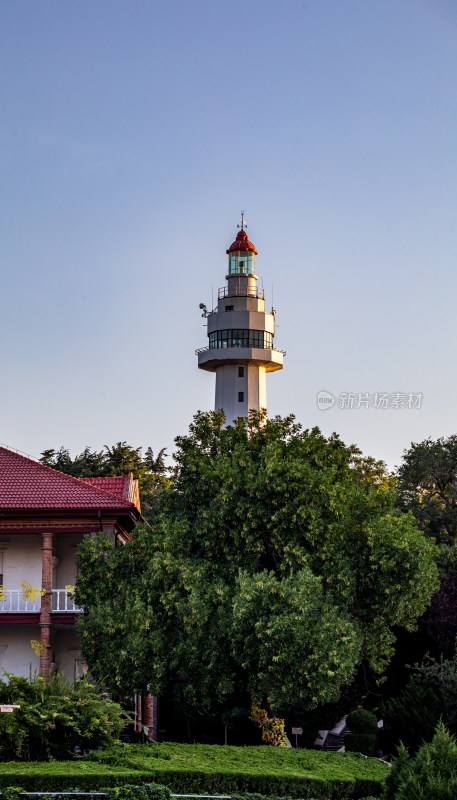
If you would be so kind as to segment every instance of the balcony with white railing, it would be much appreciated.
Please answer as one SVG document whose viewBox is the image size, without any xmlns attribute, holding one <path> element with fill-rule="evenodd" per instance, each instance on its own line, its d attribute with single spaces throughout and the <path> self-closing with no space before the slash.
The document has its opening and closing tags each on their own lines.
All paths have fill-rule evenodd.
<svg viewBox="0 0 457 800">
<path fill-rule="evenodd" d="M 66 589 L 52 589 L 52 612 L 62 612 L 79 613 L 83 610 L 75 604 L 71 593 Z"/>
<path fill-rule="evenodd" d="M 36 597 L 36 599 L 28 598 L 24 598 L 24 593 L 22 589 L 17 590 L 5 590 L 0 597 L 0 614 L 5 613 L 39 613 L 41 608 L 41 596 Z M 66 613 L 80 613 L 82 610 L 75 604 L 71 593 L 66 589 L 52 589 L 52 612 Z"/>
<path fill-rule="evenodd" d="M 36 599 L 24 598 L 24 593 L 22 589 L 16 590 L 4 590 L 0 596 L 0 613 L 39 613 L 41 606 L 41 596 L 36 597 Z"/>
</svg>

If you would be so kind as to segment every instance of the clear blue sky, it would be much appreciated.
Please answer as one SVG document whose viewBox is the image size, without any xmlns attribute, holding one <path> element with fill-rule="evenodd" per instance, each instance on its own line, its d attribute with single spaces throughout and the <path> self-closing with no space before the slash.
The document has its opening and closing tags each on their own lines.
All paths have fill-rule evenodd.
<svg viewBox="0 0 457 800">
<path fill-rule="evenodd" d="M 455 0 L 177 0 L 159 3 L 152 0 L 5 0 L 0 4 L 1 270 L 2 275 L 0 441 L 36 456 L 45 448 L 66 445 L 73 453 L 126 439 L 133 446 L 172 447 L 174 436 L 187 430 L 193 412 L 213 405 L 214 377 L 197 369 L 194 349 L 207 343 L 198 305 L 224 284 L 226 249 L 234 238 L 241 208 L 246 209 L 249 236 L 259 251 L 256 263 L 270 302 L 272 281 L 278 325 L 277 346 L 287 349 L 284 371 L 267 377 L 269 414 L 294 412 L 305 427 L 317 425 L 394 466 L 410 442 L 457 432 L 456 320 L 457 92 L 457 8 Z M 324 389 L 334 393 L 423 392 L 421 410 L 358 409 L 318 411 L 315 395 Z"/>
</svg>

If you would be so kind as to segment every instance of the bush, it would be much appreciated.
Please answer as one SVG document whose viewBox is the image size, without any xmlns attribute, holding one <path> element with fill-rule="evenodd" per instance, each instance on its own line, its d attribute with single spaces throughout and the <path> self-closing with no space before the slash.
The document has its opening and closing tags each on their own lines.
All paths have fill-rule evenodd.
<svg viewBox="0 0 457 800">
<path fill-rule="evenodd" d="M 156 784 L 145 784 L 143 785 L 129 785 L 113 788 L 108 788 L 104 790 L 104 795 L 107 800 L 170 800 L 170 792 L 166 787 Z M 8 787 L 2 790 L 2 800 L 27 800 L 27 792 L 22 788 Z M 45 794 L 41 800 L 69 800 L 66 794 L 55 794 L 47 798 Z M 78 791 L 72 792 L 72 800 L 87 800 L 87 794 L 80 792 L 80 798 L 78 798 Z"/>
<path fill-rule="evenodd" d="M 410 677 L 408 683 L 399 696 L 386 704 L 383 713 L 385 728 L 384 732 L 387 749 L 400 741 L 415 753 L 423 742 L 431 740 L 441 716 L 444 712 L 444 704 L 440 695 L 418 677 Z"/>
<path fill-rule="evenodd" d="M 457 796 L 457 745 L 455 739 L 445 727 L 441 721 L 437 727 L 435 735 L 430 743 L 424 743 L 415 756 L 410 757 L 406 748 L 402 745 L 399 749 L 398 758 L 394 761 L 391 772 L 386 779 L 382 800 L 454 800 Z"/>
<path fill-rule="evenodd" d="M 145 784 L 138 786 L 126 785 L 126 786 L 107 789 L 105 793 L 107 800 L 170 800 L 171 796 L 170 791 L 167 787 L 157 784 Z"/>
<path fill-rule="evenodd" d="M 438 696 L 442 697 L 444 705 L 443 718 L 447 726 L 452 730 L 457 728 L 457 654 L 451 659 L 445 659 L 441 656 L 439 662 L 427 655 L 421 665 L 416 664 L 414 667 L 415 672 L 420 680 L 431 688 Z"/>
<path fill-rule="evenodd" d="M 52 677 L 47 686 L 41 677 L 34 676 L 23 678 L 5 672 L 7 680 L 0 680 L 0 702 L 19 704 L 20 708 L 9 714 L 0 714 L 0 760 L 48 760 L 52 758 L 63 759 L 72 757 L 75 745 L 79 745 L 83 750 L 114 744 L 126 723 L 127 717 L 119 705 L 111 701 L 85 680 L 73 685 L 58 675 Z"/>
<path fill-rule="evenodd" d="M 348 715 L 346 723 L 350 733 L 346 734 L 344 738 L 344 743 L 346 751 L 360 752 L 366 755 L 371 756 L 375 754 L 377 736 L 378 732 L 376 715 L 360 707 Z"/>
</svg>

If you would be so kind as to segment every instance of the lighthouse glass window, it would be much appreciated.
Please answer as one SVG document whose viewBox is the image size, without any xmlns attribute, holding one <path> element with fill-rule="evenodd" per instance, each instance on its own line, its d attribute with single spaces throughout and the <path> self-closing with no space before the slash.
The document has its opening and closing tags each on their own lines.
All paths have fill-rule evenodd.
<svg viewBox="0 0 457 800">
<path fill-rule="evenodd" d="M 273 335 L 269 332 L 245 329 L 226 329 L 215 331 L 209 334 L 209 345 L 210 349 L 215 349 L 237 347 L 251 347 L 265 349 L 271 349 L 273 346 Z"/>
<path fill-rule="evenodd" d="M 229 255 L 229 275 L 254 275 L 254 255 L 250 253 L 236 252 Z"/>
</svg>

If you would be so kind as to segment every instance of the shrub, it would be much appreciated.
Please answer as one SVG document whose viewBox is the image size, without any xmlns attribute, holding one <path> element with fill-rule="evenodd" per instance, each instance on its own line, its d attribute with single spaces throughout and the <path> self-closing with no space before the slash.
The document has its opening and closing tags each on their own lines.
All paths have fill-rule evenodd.
<svg viewBox="0 0 457 800">
<path fill-rule="evenodd" d="M 120 787 L 105 789 L 105 797 L 109 800 L 170 800 L 171 795 L 170 791 L 167 787 L 157 784 L 144 784 L 142 785 L 128 785 Z"/>
<path fill-rule="evenodd" d="M 0 760 L 48 760 L 52 758 L 64 759 L 72 756 L 74 748 L 78 744 L 83 750 L 112 744 L 118 737 L 127 719 L 120 706 L 99 693 L 96 687 L 84 681 L 80 681 L 74 686 L 60 676 L 53 676 L 47 686 L 42 677 L 32 676 L 24 678 L 5 672 L 7 680 L 0 680 L 0 702 L 20 704 L 20 708 L 9 714 L 0 714 Z"/>
<path fill-rule="evenodd" d="M 170 800 L 170 792 L 166 787 L 156 784 L 144 784 L 142 785 L 127 785 L 114 788 L 108 788 L 103 790 L 106 800 Z M 10 787 L 2 789 L 2 800 L 28 800 L 26 791 L 22 788 Z M 64 794 L 60 795 L 53 794 L 48 797 L 45 794 L 40 800 L 68 800 L 68 796 Z M 78 789 L 72 793 L 72 800 L 78 800 Z M 80 800 L 87 800 L 87 794 L 80 792 Z"/>
<path fill-rule="evenodd" d="M 441 721 L 437 726 L 435 735 L 430 743 L 424 743 L 414 757 L 410 757 L 404 745 L 400 748 L 398 758 L 394 761 L 391 772 L 386 779 L 382 800 L 454 800 L 457 796 L 457 745 L 454 737 L 445 727 Z"/>
<path fill-rule="evenodd" d="M 414 669 L 418 678 L 425 684 L 431 687 L 439 696 L 443 698 L 444 708 L 443 716 L 446 724 L 452 729 L 457 728 L 457 654 L 451 659 L 445 659 L 441 656 L 439 662 L 427 655 L 421 665 L 415 664 Z"/>
<path fill-rule="evenodd" d="M 377 734 L 378 734 L 376 715 L 360 707 L 348 715 L 346 723 L 350 733 L 346 734 L 344 741 L 346 751 L 359 752 L 371 756 L 375 754 Z"/>
<path fill-rule="evenodd" d="M 437 725 L 444 710 L 444 704 L 440 694 L 433 689 L 417 676 L 412 676 L 398 698 L 392 700 L 386 704 L 383 713 L 385 728 L 385 736 L 388 747 L 401 741 L 411 750 L 416 751 L 424 741 L 431 741 Z"/>
</svg>

